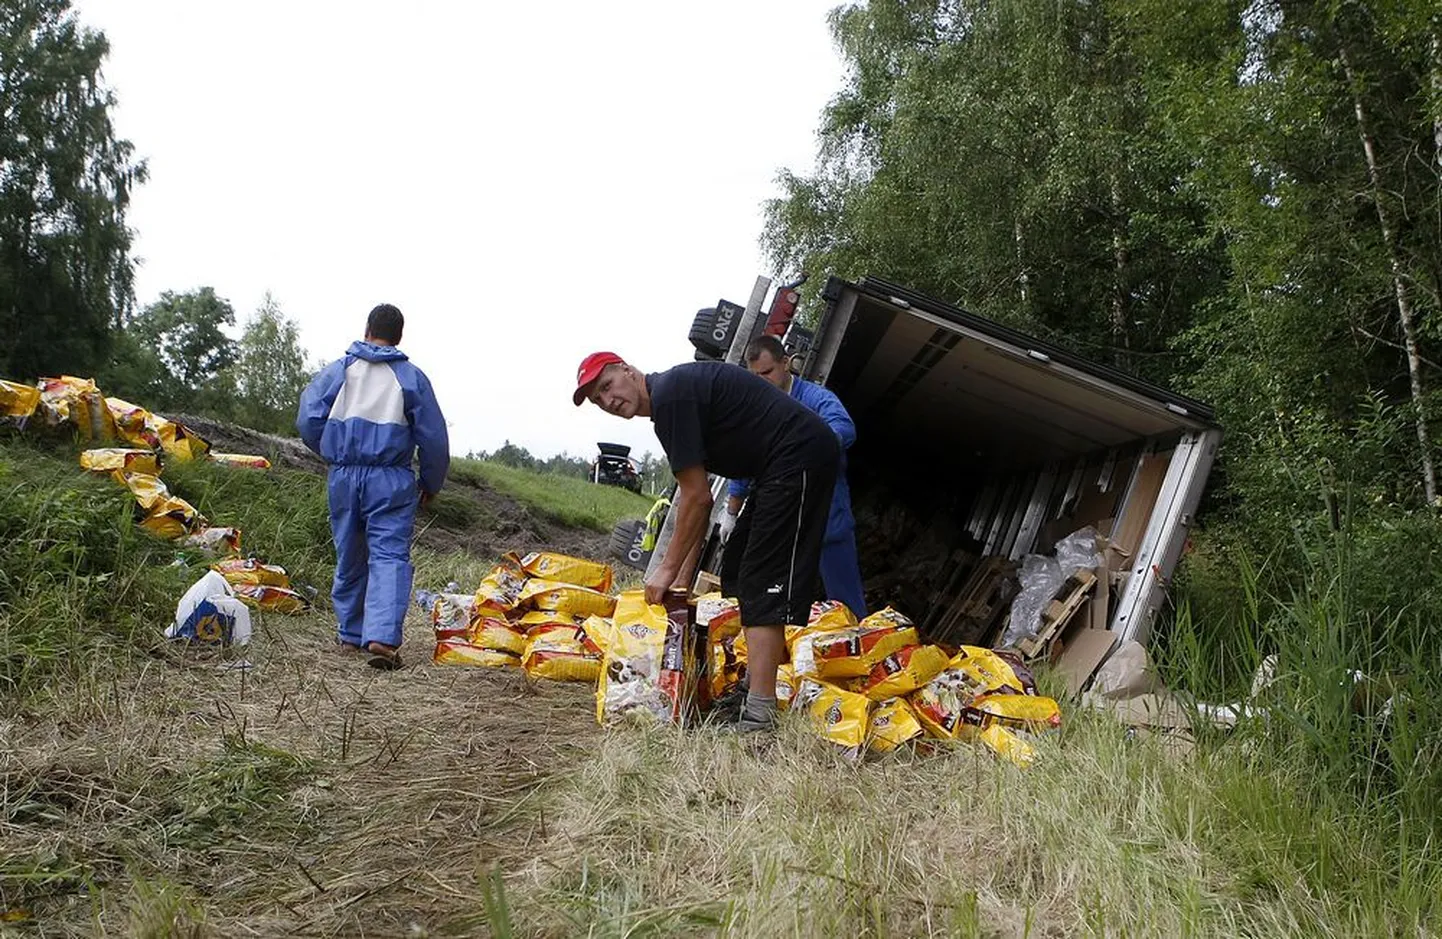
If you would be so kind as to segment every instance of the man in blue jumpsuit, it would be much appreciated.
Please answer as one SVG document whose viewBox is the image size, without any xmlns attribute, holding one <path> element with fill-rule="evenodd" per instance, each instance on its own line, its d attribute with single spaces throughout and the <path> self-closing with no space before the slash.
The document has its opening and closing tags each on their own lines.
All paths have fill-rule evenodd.
<svg viewBox="0 0 1442 939">
<path fill-rule="evenodd" d="M 789 358 L 781 342 L 773 336 L 763 335 L 748 343 L 744 356 L 749 370 L 784 391 L 822 418 L 839 439 L 842 449 L 821 555 L 820 574 L 827 597 L 844 603 L 859 620 L 867 615 L 854 533 L 855 526 L 845 474 L 845 450 L 850 448 L 856 438 L 855 426 L 847 410 L 834 393 L 824 387 L 793 376 L 789 369 Z M 727 506 L 721 520 L 723 543 L 729 534 L 749 490 L 749 481 L 731 480 Z"/>
<path fill-rule="evenodd" d="M 442 488 L 450 462 L 446 424 L 427 377 L 398 348 L 405 320 L 397 307 L 383 303 L 369 313 L 364 341 L 353 342 L 343 358 L 325 367 L 302 394 L 296 426 L 305 444 L 328 462 L 329 515 L 338 559 L 332 593 L 341 647 L 370 653 L 369 664 L 379 668 L 399 668 L 403 618 L 409 605 L 413 575 L 409 549 L 417 506 L 428 502 Z M 420 480 L 412 471 L 412 458 L 419 453 Z"/>
</svg>

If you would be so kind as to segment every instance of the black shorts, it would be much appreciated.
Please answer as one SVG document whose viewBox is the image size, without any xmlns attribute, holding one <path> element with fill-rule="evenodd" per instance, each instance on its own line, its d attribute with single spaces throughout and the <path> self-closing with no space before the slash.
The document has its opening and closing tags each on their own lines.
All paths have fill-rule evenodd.
<svg viewBox="0 0 1442 939">
<path fill-rule="evenodd" d="M 779 475 L 753 484 L 743 510 L 724 549 L 721 566 L 721 584 L 724 595 L 737 597 L 743 626 L 805 626 L 818 584 L 819 563 L 836 477 L 836 465 Z"/>
</svg>

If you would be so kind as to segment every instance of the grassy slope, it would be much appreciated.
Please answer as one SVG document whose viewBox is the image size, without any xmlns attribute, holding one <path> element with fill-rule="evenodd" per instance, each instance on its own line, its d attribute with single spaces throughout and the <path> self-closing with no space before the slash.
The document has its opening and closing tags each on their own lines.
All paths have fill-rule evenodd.
<svg viewBox="0 0 1442 939">
<path fill-rule="evenodd" d="M 479 929 L 523 935 L 1120 935 L 1433 935 L 1437 929 L 1442 853 L 1423 831 L 1401 846 L 1386 814 L 1319 793 L 1301 765 L 1274 753 L 1259 730 L 1206 742 L 1195 761 L 1181 763 L 1103 719 L 1067 709 L 1064 732 L 1042 743 L 1042 764 L 1025 774 L 970 749 L 850 765 L 792 721 L 774 748 L 758 753 L 713 733 L 683 735 L 670 728 L 594 730 L 588 688 L 527 685 L 513 674 L 420 666 L 383 677 L 327 651 L 325 617 L 261 617 L 249 672 L 219 672 L 204 658 L 136 654 L 149 647 L 199 565 L 132 529 L 126 495 L 107 480 L 84 480 L 70 458 L 14 444 L 0 446 L 0 656 L 8 686 L 0 695 L 0 910 L 27 909 L 52 933 L 203 934 L 475 934 Z M 244 526 L 247 545 L 322 583 L 330 561 L 318 478 L 195 467 L 166 476 L 216 520 Z M 425 556 L 418 563 L 427 574 L 472 584 L 485 564 L 472 558 Z M 420 621 L 410 623 L 412 662 L 425 653 Z"/>
<path fill-rule="evenodd" d="M 595 485 L 585 480 L 552 474 L 535 473 L 500 464 L 461 458 L 453 461 L 451 473 L 456 476 L 476 478 L 497 490 L 531 506 L 536 510 L 563 524 L 609 532 L 617 519 L 644 517 L 654 500 L 617 487 Z"/>
</svg>

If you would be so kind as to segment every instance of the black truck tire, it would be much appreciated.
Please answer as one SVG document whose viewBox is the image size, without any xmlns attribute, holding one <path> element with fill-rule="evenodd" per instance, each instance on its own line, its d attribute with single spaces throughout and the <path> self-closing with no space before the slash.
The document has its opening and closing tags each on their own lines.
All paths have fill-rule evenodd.
<svg viewBox="0 0 1442 939">
<path fill-rule="evenodd" d="M 704 308 L 697 313 L 688 336 L 689 341 L 697 351 L 697 360 L 708 359 L 721 359 L 725 357 L 725 350 L 720 349 L 712 335 L 712 330 L 715 322 L 716 308 Z"/>
<path fill-rule="evenodd" d="M 627 566 L 644 571 L 650 560 L 651 552 L 641 550 L 639 543 L 646 524 L 643 519 L 623 519 L 616 523 L 611 534 L 609 549 L 611 554 Z"/>
</svg>

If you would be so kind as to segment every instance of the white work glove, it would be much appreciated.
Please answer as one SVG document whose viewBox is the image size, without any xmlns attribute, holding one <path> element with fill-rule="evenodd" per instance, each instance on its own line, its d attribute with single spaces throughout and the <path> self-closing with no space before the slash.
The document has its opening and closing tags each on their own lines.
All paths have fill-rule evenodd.
<svg viewBox="0 0 1442 939">
<path fill-rule="evenodd" d="M 721 516 L 719 524 L 719 529 L 720 541 L 722 545 L 726 544 L 737 523 L 737 516 L 728 510 L 724 510 Z"/>
</svg>

